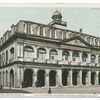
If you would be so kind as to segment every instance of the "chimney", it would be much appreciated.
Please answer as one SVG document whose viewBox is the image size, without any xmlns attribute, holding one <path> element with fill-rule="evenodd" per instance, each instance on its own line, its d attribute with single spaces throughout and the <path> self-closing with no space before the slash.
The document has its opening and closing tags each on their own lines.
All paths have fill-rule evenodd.
<svg viewBox="0 0 100 100">
<path fill-rule="evenodd" d="M 83 30 L 81 27 L 79 31 L 81 34 Z"/>
</svg>

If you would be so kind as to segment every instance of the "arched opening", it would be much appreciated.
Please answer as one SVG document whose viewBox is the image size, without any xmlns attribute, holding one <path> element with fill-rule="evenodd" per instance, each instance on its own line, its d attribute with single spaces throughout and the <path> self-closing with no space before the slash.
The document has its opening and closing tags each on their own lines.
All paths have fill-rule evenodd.
<svg viewBox="0 0 100 100">
<path fill-rule="evenodd" d="M 12 68 L 10 71 L 10 87 L 14 87 L 14 72 Z"/>
<path fill-rule="evenodd" d="M 50 52 L 50 59 L 53 60 L 57 60 L 57 56 L 58 54 L 56 50 L 55 49 L 51 49 Z"/>
<path fill-rule="evenodd" d="M 49 73 L 49 86 L 56 86 L 56 71 L 51 70 Z"/>
<path fill-rule="evenodd" d="M 100 54 L 98 57 L 98 63 L 100 63 Z"/>
<path fill-rule="evenodd" d="M 64 50 L 62 54 L 62 60 L 68 60 L 69 52 L 66 50 Z"/>
<path fill-rule="evenodd" d="M 79 53 L 77 51 L 73 51 L 72 55 L 73 61 L 77 61 L 78 56 L 79 58 Z"/>
<path fill-rule="evenodd" d="M 63 70 L 62 73 L 62 82 L 63 86 L 67 86 L 68 84 L 68 71 L 67 70 Z"/>
<path fill-rule="evenodd" d="M 11 64 L 14 60 L 14 48 L 13 46 L 10 50 L 10 57 L 9 61 Z"/>
<path fill-rule="evenodd" d="M 82 84 L 85 85 L 86 85 L 87 77 L 87 72 L 84 71 L 82 74 Z"/>
<path fill-rule="evenodd" d="M 82 62 L 86 62 L 88 57 L 87 53 L 83 52 L 85 53 L 82 53 Z"/>
<path fill-rule="evenodd" d="M 95 85 L 95 82 L 96 74 L 97 73 L 93 72 L 91 74 L 91 84 L 94 85 Z"/>
<path fill-rule="evenodd" d="M 2 83 L 1 82 L 1 71 L 0 74 L 0 87 Z"/>
<path fill-rule="evenodd" d="M 3 87 L 5 83 L 4 80 L 4 70 L 3 72 Z"/>
<path fill-rule="evenodd" d="M 78 72 L 76 71 L 75 70 L 72 74 L 72 79 L 73 85 L 77 85 L 78 83 Z"/>
<path fill-rule="evenodd" d="M 25 88 L 26 87 L 32 87 L 33 79 L 32 81 L 33 75 L 33 71 L 30 69 L 26 69 L 24 72 L 24 84 L 23 82 Z"/>
<path fill-rule="evenodd" d="M 24 49 L 24 57 L 27 58 L 33 58 L 33 53 L 34 51 L 32 47 L 30 46 L 25 46 Z"/>
<path fill-rule="evenodd" d="M 98 83 L 100 86 L 100 73 L 99 71 L 98 79 Z"/>
<path fill-rule="evenodd" d="M 91 62 L 94 63 L 95 63 L 96 56 L 93 54 L 91 56 Z"/>
<path fill-rule="evenodd" d="M 46 50 L 43 48 L 38 48 L 37 52 L 37 56 L 39 60 L 43 60 L 46 59 Z"/>
<path fill-rule="evenodd" d="M 39 70 L 37 74 L 37 85 L 38 87 L 42 87 L 45 86 L 45 71 L 43 70 Z"/>
<path fill-rule="evenodd" d="M 6 81 L 5 79 L 6 83 L 5 83 L 7 87 L 8 85 L 8 71 L 6 71 Z"/>
</svg>

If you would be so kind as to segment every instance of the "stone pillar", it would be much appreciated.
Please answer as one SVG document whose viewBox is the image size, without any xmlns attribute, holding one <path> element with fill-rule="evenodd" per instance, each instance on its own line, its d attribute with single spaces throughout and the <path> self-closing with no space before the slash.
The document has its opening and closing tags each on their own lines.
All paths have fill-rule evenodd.
<svg viewBox="0 0 100 100">
<path fill-rule="evenodd" d="M 20 88 L 22 88 L 22 84 L 24 79 L 24 68 L 22 67 L 20 67 Z"/>
<path fill-rule="evenodd" d="M 39 37 L 40 35 L 40 26 L 36 26 L 38 27 L 37 34 Z"/>
<path fill-rule="evenodd" d="M 78 85 L 81 86 L 82 84 L 82 70 L 80 70 L 78 74 Z"/>
<path fill-rule="evenodd" d="M 69 51 L 69 61 L 73 61 L 72 56 L 72 51 Z"/>
<path fill-rule="evenodd" d="M 20 78 L 21 73 L 20 72 L 20 68 L 17 68 L 16 75 L 16 87 L 22 87 L 22 85 L 20 81 L 21 81 Z"/>
<path fill-rule="evenodd" d="M 51 70 L 47 69 L 46 68 L 45 77 L 45 87 L 49 87 L 49 71 Z"/>
<path fill-rule="evenodd" d="M 91 55 L 92 54 L 88 53 L 88 60 L 87 58 L 88 61 L 86 62 L 90 63 L 91 61 Z"/>
<path fill-rule="evenodd" d="M 6 74 L 4 70 L 4 77 L 3 75 L 4 80 L 3 78 L 4 82 L 3 85 L 5 88 L 6 84 L 6 79 L 5 81 L 6 77 Z"/>
<path fill-rule="evenodd" d="M 33 76 L 33 87 L 36 87 L 36 84 L 35 84 L 37 80 L 37 75 L 38 69 L 32 69 L 34 70 L 33 73 L 34 71 Z"/>
<path fill-rule="evenodd" d="M 62 60 L 62 50 L 60 49 L 58 49 L 58 60 Z"/>
<path fill-rule="evenodd" d="M 37 46 L 35 46 L 34 49 L 34 57 L 36 60 L 37 56 Z"/>
<path fill-rule="evenodd" d="M 63 70 L 59 69 L 57 71 L 57 79 L 56 80 L 57 86 L 62 86 L 62 71 Z"/>
<path fill-rule="evenodd" d="M 8 87 L 10 87 L 10 70 L 8 70 L 8 78 L 7 76 L 8 80 Z"/>
<path fill-rule="evenodd" d="M 73 86 L 72 79 L 72 70 L 69 71 L 68 80 L 68 84 L 69 86 Z"/>
<path fill-rule="evenodd" d="M 82 61 L 82 52 L 79 53 L 79 59 L 81 63 Z"/>
<path fill-rule="evenodd" d="M 50 49 L 48 48 L 46 48 L 46 59 L 49 60 L 49 55 L 50 57 L 49 53 L 50 55 L 49 51 L 50 53 Z"/>
<path fill-rule="evenodd" d="M 96 71 L 95 83 L 97 85 L 99 85 L 99 71 Z"/>
<path fill-rule="evenodd" d="M 91 72 L 89 70 L 88 73 L 86 81 L 87 84 L 85 85 L 91 85 Z"/>
<path fill-rule="evenodd" d="M 100 55 L 96 55 L 96 58 L 95 63 L 98 63 L 98 56 Z"/>
</svg>

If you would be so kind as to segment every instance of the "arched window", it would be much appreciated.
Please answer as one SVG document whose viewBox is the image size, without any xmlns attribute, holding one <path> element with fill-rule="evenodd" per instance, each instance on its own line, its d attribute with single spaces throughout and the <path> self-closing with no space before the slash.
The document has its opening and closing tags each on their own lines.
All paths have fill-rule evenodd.
<svg viewBox="0 0 100 100">
<path fill-rule="evenodd" d="M 55 49 L 51 49 L 50 52 L 50 59 L 55 60 L 57 60 L 57 56 L 58 54 L 56 50 Z"/>
<path fill-rule="evenodd" d="M 10 63 L 14 61 L 14 48 L 13 46 L 10 50 L 10 57 L 9 61 Z"/>
<path fill-rule="evenodd" d="M 76 62 L 76 58 L 79 57 L 79 53 L 77 51 L 73 51 L 72 57 L 74 62 L 75 60 Z"/>
<path fill-rule="evenodd" d="M 98 57 L 98 61 L 100 64 L 100 54 Z"/>
<path fill-rule="evenodd" d="M 14 48 L 13 46 L 10 50 L 10 53 L 13 54 L 14 54 Z"/>
<path fill-rule="evenodd" d="M 64 50 L 62 54 L 62 60 L 68 60 L 69 52 L 66 50 Z"/>
<path fill-rule="evenodd" d="M 24 49 L 24 57 L 27 58 L 33 58 L 33 52 L 34 52 L 32 47 L 30 46 L 25 46 Z"/>
<path fill-rule="evenodd" d="M 82 53 L 82 61 L 85 62 L 86 62 L 86 61 L 88 57 L 87 53 L 83 52 L 85 53 Z"/>
<path fill-rule="evenodd" d="M 94 64 L 96 57 L 93 53 L 91 56 L 91 62 L 93 62 Z"/>
<path fill-rule="evenodd" d="M 51 49 L 50 52 L 50 59 L 53 60 L 57 60 L 57 56 L 58 54 L 56 50 L 55 49 Z"/>
<path fill-rule="evenodd" d="M 46 52 L 47 51 L 43 48 L 38 48 L 37 52 L 37 56 L 39 60 L 40 58 L 42 60 L 46 58 L 45 56 Z"/>
</svg>

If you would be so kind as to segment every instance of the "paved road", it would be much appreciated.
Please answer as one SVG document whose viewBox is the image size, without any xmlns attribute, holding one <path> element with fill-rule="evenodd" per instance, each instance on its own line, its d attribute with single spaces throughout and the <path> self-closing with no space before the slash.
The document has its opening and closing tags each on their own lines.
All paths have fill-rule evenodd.
<svg viewBox="0 0 100 100">
<path fill-rule="evenodd" d="M 93 86 L 88 86 L 84 87 L 59 87 L 51 88 L 51 94 L 100 94 L 100 86 L 95 87 Z M 46 93 L 48 93 L 48 88 L 28 88 L 23 90 L 28 91 L 34 94 L 38 94 L 39 92 L 39 94 L 43 93 L 41 94 Z"/>
<path fill-rule="evenodd" d="M 31 93 L 28 91 L 21 90 L 17 89 L 19 90 L 15 89 L 0 89 L 0 93 Z"/>
<path fill-rule="evenodd" d="M 52 87 L 51 90 L 51 94 L 100 94 L 100 86 L 88 86 L 84 87 Z M 48 94 L 48 88 L 35 88 L 29 87 L 29 88 L 15 89 L 10 89 L 12 90 L 8 89 L 4 89 L 0 90 L 0 93 L 25 93 L 40 94 L 45 94 L 43 93 Z"/>
</svg>

